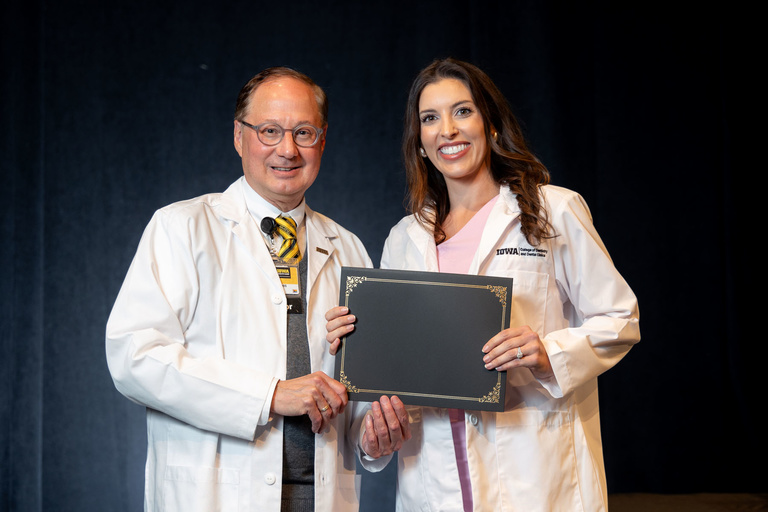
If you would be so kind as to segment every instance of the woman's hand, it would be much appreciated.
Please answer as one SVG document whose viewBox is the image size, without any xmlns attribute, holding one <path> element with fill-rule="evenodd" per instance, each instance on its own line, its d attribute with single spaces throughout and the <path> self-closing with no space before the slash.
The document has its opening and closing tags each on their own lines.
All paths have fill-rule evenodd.
<svg viewBox="0 0 768 512">
<path fill-rule="evenodd" d="M 509 328 L 500 332 L 485 344 L 482 350 L 484 354 L 483 360 L 487 369 L 508 370 L 513 368 L 526 367 L 530 369 L 536 379 L 543 381 L 554 377 L 554 375 L 547 352 L 537 333 L 533 331 L 527 326 Z"/>
<path fill-rule="evenodd" d="M 331 345 L 329 351 L 331 355 L 336 355 L 341 343 L 341 338 L 345 336 L 354 330 L 354 323 L 356 319 L 354 315 L 350 315 L 348 307 L 338 306 L 328 311 L 325 316 L 327 322 L 326 326 L 327 334 L 326 339 Z"/>
<path fill-rule="evenodd" d="M 361 440 L 361 446 L 366 455 L 376 459 L 393 453 L 401 448 L 403 443 L 411 438 L 410 425 L 407 412 L 403 403 L 397 396 L 388 397 L 383 395 L 379 401 L 372 402 L 372 409 L 366 413 L 364 426 L 365 430 Z"/>
</svg>

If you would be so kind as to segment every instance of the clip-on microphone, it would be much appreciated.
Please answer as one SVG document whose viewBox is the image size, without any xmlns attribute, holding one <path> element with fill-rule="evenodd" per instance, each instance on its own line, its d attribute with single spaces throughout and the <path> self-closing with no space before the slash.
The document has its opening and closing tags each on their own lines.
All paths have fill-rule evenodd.
<svg viewBox="0 0 768 512">
<path fill-rule="evenodd" d="M 260 227 L 262 231 L 271 237 L 273 237 L 276 227 L 276 222 L 273 218 L 269 217 L 264 217 L 260 223 Z"/>
</svg>

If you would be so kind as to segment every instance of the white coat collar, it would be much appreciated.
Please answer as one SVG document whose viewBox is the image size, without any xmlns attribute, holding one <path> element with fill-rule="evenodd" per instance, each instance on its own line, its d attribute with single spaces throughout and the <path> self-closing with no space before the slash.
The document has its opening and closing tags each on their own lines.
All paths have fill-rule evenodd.
<svg viewBox="0 0 768 512">
<path fill-rule="evenodd" d="M 288 212 L 284 212 L 268 201 L 251 188 L 242 177 L 240 181 L 247 208 L 259 225 L 264 217 L 270 217 L 275 218 L 281 215 L 287 215 L 291 216 L 298 226 L 301 226 L 305 215 L 305 207 L 306 203 L 304 198 L 297 207 Z"/>
<path fill-rule="evenodd" d="M 244 194 L 243 188 L 245 181 L 243 176 L 227 188 L 219 197 L 218 203 L 214 203 L 217 212 L 224 220 L 229 221 L 232 232 L 242 244 L 264 273 L 273 281 L 279 280 L 270 254 L 259 227 L 247 207 Z"/>
<path fill-rule="evenodd" d="M 306 207 L 306 202 L 303 198 L 297 207 L 287 212 L 282 211 L 259 194 L 242 178 L 240 178 L 241 186 L 247 209 L 253 217 L 260 229 L 262 221 L 266 218 L 270 218 L 274 219 L 280 216 L 290 216 L 295 222 L 297 226 L 297 236 L 300 250 L 302 254 L 306 254 L 306 228 L 304 222 Z M 274 242 L 270 236 L 262 230 L 261 234 L 265 244 L 270 245 Z"/>
<path fill-rule="evenodd" d="M 500 198 L 492 208 L 477 250 L 469 269 L 469 274 L 476 274 L 484 261 L 493 253 L 493 249 L 501 236 L 505 235 L 511 224 L 511 220 L 519 215 L 520 211 L 516 196 L 506 185 L 501 185 L 499 190 Z M 425 266 L 424 270 L 436 272 L 439 270 L 437 256 L 436 244 L 432 233 L 428 231 L 415 219 L 407 228 L 407 234 L 421 254 Z"/>
<path fill-rule="evenodd" d="M 437 272 L 439 270 L 438 266 L 437 253 L 434 237 L 432 232 L 427 230 L 414 216 L 413 221 L 408 225 L 406 230 L 408 236 L 412 241 L 421 255 L 425 271 Z"/>
<path fill-rule="evenodd" d="M 323 267 L 335 251 L 334 245 L 334 241 L 337 237 L 337 233 L 329 229 L 325 221 L 325 217 L 315 212 L 307 205 L 305 221 L 306 225 L 307 241 L 306 250 L 309 263 L 309 281 L 308 286 L 311 288 L 314 282 L 314 276 L 318 275 Z"/>
<path fill-rule="evenodd" d="M 261 267 L 267 272 L 275 277 L 274 265 L 258 225 L 249 211 L 245 200 L 243 187 L 247 185 L 243 176 L 227 188 L 221 195 L 217 206 L 222 217 L 232 222 L 232 231 L 238 237 Z M 323 216 L 316 213 L 309 206 L 304 203 L 304 213 L 307 237 L 306 251 L 308 259 L 309 288 L 311 289 L 314 279 L 334 252 L 333 241 L 337 238 L 337 234 L 328 227 Z"/>
<path fill-rule="evenodd" d="M 506 236 L 509 229 L 511 229 L 511 220 L 519 215 L 520 211 L 516 196 L 506 185 L 502 185 L 499 192 L 500 198 L 495 204 L 489 215 L 479 244 L 468 273 L 473 274 L 478 274 L 479 270 L 487 259 L 494 253 L 494 249 L 500 238 Z"/>
<path fill-rule="evenodd" d="M 215 203 L 219 213 L 223 218 L 237 223 L 242 224 L 249 215 L 242 188 L 244 181 L 244 176 L 233 183 L 220 195 L 218 203 Z"/>
</svg>

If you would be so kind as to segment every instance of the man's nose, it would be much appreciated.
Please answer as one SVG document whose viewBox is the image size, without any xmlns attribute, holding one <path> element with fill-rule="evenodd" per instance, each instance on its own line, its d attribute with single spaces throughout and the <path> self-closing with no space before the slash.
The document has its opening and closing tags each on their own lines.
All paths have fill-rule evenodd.
<svg viewBox="0 0 768 512">
<path fill-rule="evenodd" d="M 287 159 L 291 159 L 298 155 L 298 147 L 295 143 L 292 132 L 286 131 L 281 141 L 277 144 L 276 149 L 277 154 L 282 157 Z"/>
</svg>

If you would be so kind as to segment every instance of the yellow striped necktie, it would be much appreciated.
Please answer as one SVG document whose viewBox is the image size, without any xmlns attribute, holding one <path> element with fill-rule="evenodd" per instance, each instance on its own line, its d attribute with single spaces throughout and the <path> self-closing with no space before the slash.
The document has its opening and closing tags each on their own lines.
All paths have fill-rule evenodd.
<svg viewBox="0 0 768 512">
<path fill-rule="evenodd" d="M 298 246 L 298 242 L 296 236 L 296 222 L 289 216 L 283 216 L 281 215 L 275 219 L 277 232 L 284 239 L 278 252 L 278 256 L 284 259 L 301 259 L 301 254 Z"/>
</svg>

